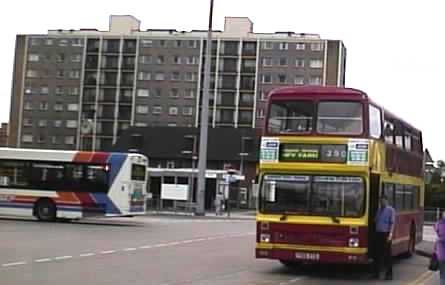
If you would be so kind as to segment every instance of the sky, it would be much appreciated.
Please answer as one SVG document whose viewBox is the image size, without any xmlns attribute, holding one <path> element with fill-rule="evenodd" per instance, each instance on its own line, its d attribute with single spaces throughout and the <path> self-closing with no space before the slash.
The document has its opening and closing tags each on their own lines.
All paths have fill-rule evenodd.
<svg viewBox="0 0 445 285">
<path fill-rule="evenodd" d="M 445 1 L 421 0 L 417 1 L 381 0 L 282 0 L 278 1 L 242 0 L 215 0 L 213 24 L 214 29 L 224 30 L 224 16 L 247 16 L 254 22 L 254 32 L 290 31 L 320 34 L 321 38 L 343 40 L 347 49 L 346 86 L 363 90 L 375 101 L 419 129 L 423 131 L 424 147 L 429 149 L 434 159 L 445 159 L 445 104 L 444 82 L 445 78 Z M 3 6 L 0 24 L 3 39 L 0 48 L 0 121 L 5 122 L 9 120 L 9 111 L 15 40 L 16 34 L 46 34 L 48 29 L 67 29 L 96 28 L 100 30 L 108 30 L 109 15 L 132 15 L 141 20 L 141 29 L 156 28 L 170 28 L 179 30 L 206 29 L 208 24 L 209 0 L 115 1 L 55 1 L 46 0 L 34 1 L 14 0 Z"/>
</svg>

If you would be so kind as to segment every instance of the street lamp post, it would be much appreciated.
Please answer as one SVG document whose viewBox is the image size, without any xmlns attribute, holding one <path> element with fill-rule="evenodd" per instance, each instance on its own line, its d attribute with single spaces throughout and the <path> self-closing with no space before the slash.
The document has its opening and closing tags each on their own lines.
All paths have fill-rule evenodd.
<svg viewBox="0 0 445 285">
<path fill-rule="evenodd" d="M 211 54 L 212 36 L 213 0 L 210 0 L 209 22 L 208 27 L 207 41 L 205 61 L 204 78 L 204 86 L 203 91 L 201 108 L 200 133 L 199 153 L 198 168 L 198 189 L 197 202 L 198 206 L 196 210 L 195 214 L 200 216 L 205 215 L 205 182 L 206 178 L 205 175 L 206 171 L 207 153 L 208 125 L 208 106 L 210 83 Z"/>
</svg>

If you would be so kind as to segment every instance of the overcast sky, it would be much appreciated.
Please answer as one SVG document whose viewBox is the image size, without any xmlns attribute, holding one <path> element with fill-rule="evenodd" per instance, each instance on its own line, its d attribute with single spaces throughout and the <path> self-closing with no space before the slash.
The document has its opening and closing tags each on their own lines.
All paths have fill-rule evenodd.
<svg viewBox="0 0 445 285">
<path fill-rule="evenodd" d="M 343 40 L 347 49 L 346 86 L 363 90 L 377 102 L 423 131 L 424 146 L 429 148 L 434 159 L 445 159 L 445 94 L 444 90 L 445 74 L 445 1 L 441 0 L 434 1 L 424 0 L 420 1 L 374 0 L 367 1 L 301 0 L 260 1 L 256 0 L 215 0 L 213 27 L 223 31 L 224 16 L 247 16 L 254 22 L 254 32 L 294 31 L 320 34 L 322 38 Z M 8 122 L 15 39 L 15 34 L 45 34 L 48 29 L 66 29 L 95 28 L 108 31 L 109 14 L 130 14 L 141 20 L 141 28 L 172 28 L 180 30 L 207 29 L 209 0 L 115 1 L 51 1 L 47 0 L 33 1 L 14 0 L 2 6 L 1 28 L 2 38 L 0 49 L 0 121 Z"/>
</svg>

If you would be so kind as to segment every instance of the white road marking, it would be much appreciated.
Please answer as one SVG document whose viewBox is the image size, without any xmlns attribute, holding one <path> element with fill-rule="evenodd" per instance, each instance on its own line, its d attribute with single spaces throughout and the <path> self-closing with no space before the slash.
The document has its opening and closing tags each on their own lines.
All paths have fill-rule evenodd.
<svg viewBox="0 0 445 285">
<path fill-rule="evenodd" d="M 59 256 L 54 258 L 56 260 L 63 260 L 70 259 L 74 256 Z"/>
<path fill-rule="evenodd" d="M 18 262 L 14 262 L 10 263 L 2 264 L 2 267 L 8 267 L 21 265 L 25 265 L 27 263 L 24 261 L 20 261 Z"/>
<path fill-rule="evenodd" d="M 131 247 L 125 248 L 121 250 L 107 250 L 98 252 L 101 254 L 109 254 L 121 252 L 137 251 L 139 249 L 146 249 L 166 247 L 170 247 L 174 246 L 200 242 L 204 241 L 208 241 L 221 239 L 225 239 L 233 237 L 244 236 L 254 234 L 254 232 L 250 232 L 248 233 L 239 233 L 228 235 L 222 235 L 191 239 L 180 241 L 174 241 L 166 243 L 162 243 L 151 245 L 146 245 L 137 247 Z M 44 258 L 36 259 L 32 262 L 37 263 L 41 263 L 55 261 L 65 260 L 74 258 L 70 254 L 65 256 L 59 256 L 51 258 Z M 7 263 L 0 265 L 3 267 L 9 267 L 23 265 L 27 264 L 26 260 L 18 262 Z M 88 252 L 77 255 L 80 257 L 87 257 L 94 256 L 98 253 L 91 252 Z"/>
<path fill-rule="evenodd" d="M 127 252 L 130 251 L 135 251 L 138 249 L 136 248 L 126 248 L 124 249 L 122 250 Z"/>
<path fill-rule="evenodd" d="M 287 281 L 279 283 L 279 285 L 286 285 L 295 283 L 304 279 L 306 278 L 303 277 L 296 277 L 298 278 L 291 279 Z"/>
<path fill-rule="evenodd" d="M 39 263 L 45 262 L 49 262 L 53 259 L 49 258 L 41 258 L 43 259 L 38 259 L 34 260 L 34 262 Z"/>
</svg>

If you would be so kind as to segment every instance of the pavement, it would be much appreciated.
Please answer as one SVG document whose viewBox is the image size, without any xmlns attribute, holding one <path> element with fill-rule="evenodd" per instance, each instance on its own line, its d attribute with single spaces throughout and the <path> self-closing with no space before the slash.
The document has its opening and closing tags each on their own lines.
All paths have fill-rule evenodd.
<svg viewBox="0 0 445 285">
<path fill-rule="evenodd" d="M 306 266 L 290 269 L 273 260 L 260 260 L 254 258 L 255 236 L 255 223 L 252 219 L 223 218 L 210 216 L 199 217 L 158 213 L 157 215 L 139 216 L 132 218 L 111 218 L 87 219 L 69 223 L 41 223 L 31 219 L 0 218 L 0 285 L 56 284 L 73 285 L 83 284 L 106 285 L 122 284 L 131 285 L 186 285 L 190 284 L 205 285 L 276 285 L 307 284 L 311 285 L 326 284 L 407 284 L 411 285 L 426 284 L 438 284 L 437 274 L 427 271 L 428 258 L 417 255 L 409 259 L 395 258 L 394 280 L 390 282 L 371 279 L 367 268 L 363 266 Z M 243 213 L 239 216 L 255 217 L 248 213 Z M 427 227 L 425 237 L 430 232 Z"/>
</svg>

